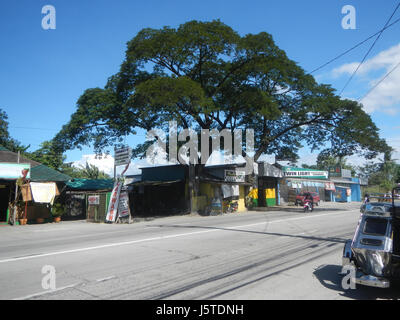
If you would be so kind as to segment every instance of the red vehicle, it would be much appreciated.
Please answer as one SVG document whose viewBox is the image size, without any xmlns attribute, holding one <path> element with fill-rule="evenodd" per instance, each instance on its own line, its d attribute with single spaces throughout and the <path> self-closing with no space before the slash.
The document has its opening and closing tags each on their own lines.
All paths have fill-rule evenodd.
<svg viewBox="0 0 400 320">
<path fill-rule="evenodd" d="M 307 192 L 303 192 L 303 193 L 296 195 L 295 205 L 304 205 L 304 203 L 305 193 L 307 193 Z M 318 206 L 320 201 L 320 197 L 318 193 L 314 192 L 309 192 L 312 196 L 313 197 L 313 201 L 314 205 Z"/>
</svg>

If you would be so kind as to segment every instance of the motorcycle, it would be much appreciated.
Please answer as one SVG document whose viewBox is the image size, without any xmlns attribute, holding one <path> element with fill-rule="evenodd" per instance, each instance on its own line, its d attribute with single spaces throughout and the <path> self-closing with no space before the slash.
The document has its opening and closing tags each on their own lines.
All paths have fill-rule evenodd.
<svg viewBox="0 0 400 320">
<path fill-rule="evenodd" d="M 310 200 L 306 200 L 305 199 L 303 208 L 304 212 L 309 212 L 307 211 L 312 212 L 313 210 L 313 206 Z"/>
</svg>

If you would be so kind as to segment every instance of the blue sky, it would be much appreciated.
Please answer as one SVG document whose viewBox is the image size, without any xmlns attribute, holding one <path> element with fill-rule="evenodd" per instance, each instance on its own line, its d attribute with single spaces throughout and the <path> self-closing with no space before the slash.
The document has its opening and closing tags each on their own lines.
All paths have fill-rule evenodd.
<svg viewBox="0 0 400 320">
<path fill-rule="evenodd" d="M 376 1 L 368 0 L 309 0 L 305 1 L 287 0 L 275 1 L 271 0 L 253 1 L 220 0 L 184 1 L 73 0 L 1 0 L 0 7 L 1 48 L 0 53 L 0 106 L 9 116 L 10 134 L 22 143 L 32 145 L 30 151 L 37 149 L 42 141 L 51 139 L 68 120 L 76 107 L 76 101 L 85 89 L 104 86 L 108 77 L 117 72 L 123 60 L 126 44 L 137 32 L 146 27 L 158 28 L 168 25 L 174 27 L 193 19 L 206 21 L 218 18 L 241 34 L 254 33 L 265 31 L 270 33 L 279 47 L 286 51 L 287 55 L 307 71 L 312 70 L 381 29 L 397 5 L 397 0 Z M 365 65 L 343 93 L 343 97 L 358 99 L 396 63 L 400 62 L 400 22 L 384 32 L 367 59 Z M 366 108 L 388 142 L 400 152 L 400 67 L 392 75 L 365 99 Z M 314 74 L 318 81 L 331 84 L 340 91 L 357 64 L 361 60 L 373 41 L 372 40 Z M 44 30 L 40 24 L 44 16 L 41 12 L 44 5 L 53 5 L 56 10 L 56 30 Z M 356 30 L 344 30 L 341 23 L 344 16 L 341 11 L 344 5 L 353 5 L 356 10 Z M 68 161 L 75 161 L 93 152 L 89 147 L 82 150 L 72 150 L 67 153 Z M 316 155 L 309 155 L 305 149 L 302 153 L 305 162 L 312 162 Z M 126 139 L 128 143 L 133 144 L 145 138 L 141 136 Z M 400 18 L 400 8 L 392 20 Z"/>
</svg>

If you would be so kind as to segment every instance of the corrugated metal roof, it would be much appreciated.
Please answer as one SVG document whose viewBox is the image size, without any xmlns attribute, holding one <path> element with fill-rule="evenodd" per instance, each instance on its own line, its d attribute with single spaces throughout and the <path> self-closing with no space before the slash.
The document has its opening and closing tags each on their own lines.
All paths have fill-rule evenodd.
<svg viewBox="0 0 400 320">
<path fill-rule="evenodd" d="M 31 181 L 48 181 L 61 182 L 65 182 L 72 179 L 71 177 L 65 174 L 59 172 L 42 164 L 41 164 L 31 168 Z"/>
<path fill-rule="evenodd" d="M 14 152 L 9 151 L 3 147 L 3 149 L 0 149 L 0 162 L 5 163 L 18 163 L 18 154 Z M 29 159 L 22 156 L 20 156 L 19 161 L 21 163 L 30 163 L 32 168 L 36 166 L 41 165 L 40 163 Z"/>
<path fill-rule="evenodd" d="M 112 190 L 114 185 L 114 183 L 113 179 L 71 179 L 73 180 L 67 182 L 66 184 L 68 189 L 71 190 L 82 190 L 80 191 L 89 190 L 95 191 L 98 190 Z"/>
</svg>

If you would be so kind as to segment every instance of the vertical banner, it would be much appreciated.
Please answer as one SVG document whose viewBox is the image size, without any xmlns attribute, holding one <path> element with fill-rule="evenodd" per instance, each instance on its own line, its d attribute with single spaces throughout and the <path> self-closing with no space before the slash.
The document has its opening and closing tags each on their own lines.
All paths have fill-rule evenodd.
<svg viewBox="0 0 400 320">
<path fill-rule="evenodd" d="M 112 191 L 111 197 L 108 209 L 106 218 L 106 222 L 115 222 L 118 210 L 119 198 L 120 193 L 123 182 L 117 180 L 114 185 L 114 187 Z"/>
</svg>

